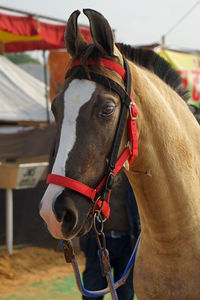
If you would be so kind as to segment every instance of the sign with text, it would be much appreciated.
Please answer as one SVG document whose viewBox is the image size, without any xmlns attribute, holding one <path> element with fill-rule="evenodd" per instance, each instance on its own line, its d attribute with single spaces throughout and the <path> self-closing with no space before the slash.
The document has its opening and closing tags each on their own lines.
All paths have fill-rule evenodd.
<svg viewBox="0 0 200 300">
<path fill-rule="evenodd" d="M 188 90 L 190 95 L 190 99 L 188 101 L 189 104 L 194 105 L 199 108 L 200 108 L 200 56 L 188 53 L 184 53 L 176 51 L 168 50 L 164 49 L 160 49 L 156 52 L 169 62 L 174 69 L 176 69 L 183 79 L 183 83 Z"/>
<path fill-rule="evenodd" d="M 5 189 L 19 189 L 34 188 L 37 184 L 39 180 L 41 180 L 43 173 L 47 170 L 48 164 L 48 162 L 40 162 L 36 163 L 24 163 L 20 164 L 10 163 L 0 163 L 0 188 Z"/>
<path fill-rule="evenodd" d="M 40 179 L 44 171 L 48 164 L 49 163 L 35 163 L 31 164 L 31 163 L 29 164 L 21 164 L 19 167 L 17 179 L 16 189 L 31 188 L 35 187 Z"/>
</svg>

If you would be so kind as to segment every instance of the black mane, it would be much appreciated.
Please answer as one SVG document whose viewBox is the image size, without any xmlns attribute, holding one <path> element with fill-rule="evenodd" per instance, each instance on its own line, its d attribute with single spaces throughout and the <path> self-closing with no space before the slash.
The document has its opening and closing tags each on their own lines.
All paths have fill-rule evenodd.
<svg viewBox="0 0 200 300">
<path fill-rule="evenodd" d="M 182 97 L 185 102 L 189 99 L 188 91 L 187 90 L 182 83 L 182 80 L 179 74 L 173 69 L 169 63 L 153 51 L 134 47 L 120 43 L 116 44 L 122 54 L 128 59 L 132 61 L 137 64 L 146 68 L 154 73 L 164 81 L 171 87 Z"/>
</svg>

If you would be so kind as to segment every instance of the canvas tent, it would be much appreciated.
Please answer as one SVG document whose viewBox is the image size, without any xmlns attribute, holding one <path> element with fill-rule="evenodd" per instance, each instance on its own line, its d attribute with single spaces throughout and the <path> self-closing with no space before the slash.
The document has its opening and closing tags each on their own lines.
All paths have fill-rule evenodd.
<svg viewBox="0 0 200 300">
<path fill-rule="evenodd" d="M 45 84 L 35 78 L 10 61 L 4 56 L 0 55 L 0 122 L 45 122 L 48 120 L 46 104 L 45 93 Z M 51 115 L 51 120 L 53 120 L 52 114 L 49 112 L 50 117 Z"/>
<path fill-rule="evenodd" d="M 49 154 L 55 135 L 55 124 L 53 123 L 54 119 L 50 109 L 50 104 L 48 107 L 48 112 L 51 120 L 50 124 L 46 121 L 48 120 L 45 94 L 45 85 L 41 82 L 14 64 L 5 57 L 0 54 L 0 137 L 0 160 L 16 160 L 24 158 L 41 156 Z M 16 126 L 6 126 L 7 124 L 12 125 Z"/>
</svg>

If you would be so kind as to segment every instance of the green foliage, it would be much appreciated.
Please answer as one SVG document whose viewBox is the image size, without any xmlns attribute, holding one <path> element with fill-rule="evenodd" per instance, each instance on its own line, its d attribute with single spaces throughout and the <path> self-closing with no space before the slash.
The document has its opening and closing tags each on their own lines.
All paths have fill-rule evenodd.
<svg viewBox="0 0 200 300">
<path fill-rule="evenodd" d="M 40 64 L 39 60 L 33 58 L 29 55 L 23 52 L 18 52 L 20 53 L 6 53 L 5 56 L 14 63 L 16 64 L 20 64 L 31 63 Z"/>
</svg>

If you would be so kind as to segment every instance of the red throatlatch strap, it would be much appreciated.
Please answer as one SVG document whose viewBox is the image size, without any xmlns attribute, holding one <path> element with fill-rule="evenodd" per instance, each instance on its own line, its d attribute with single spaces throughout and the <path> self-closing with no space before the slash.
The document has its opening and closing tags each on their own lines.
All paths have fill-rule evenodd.
<svg viewBox="0 0 200 300">
<path fill-rule="evenodd" d="M 131 149 L 130 151 L 130 147 L 126 147 L 122 154 L 121 155 L 118 159 L 115 165 L 115 169 L 113 171 L 115 176 L 116 176 L 126 161 L 132 154 Z"/>
<path fill-rule="evenodd" d="M 90 58 L 87 62 L 88 65 L 93 66 L 99 65 L 109 69 L 116 72 L 117 73 L 121 76 L 124 81 L 125 77 L 126 72 L 124 68 L 120 65 L 117 63 L 110 60 L 104 58 L 100 58 L 97 62 L 94 60 Z M 81 65 L 81 61 L 80 60 L 76 60 L 73 64 L 72 66 L 75 67 Z"/>
</svg>

